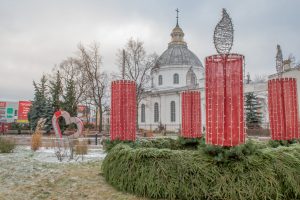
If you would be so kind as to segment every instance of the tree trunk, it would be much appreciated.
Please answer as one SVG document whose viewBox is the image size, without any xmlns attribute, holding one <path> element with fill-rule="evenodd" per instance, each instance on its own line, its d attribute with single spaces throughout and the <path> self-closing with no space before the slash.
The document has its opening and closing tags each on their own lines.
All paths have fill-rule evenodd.
<svg viewBox="0 0 300 200">
<path fill-rule="evenodd" d="M 102 117 L 103 113 L 102 106 L 101 105 L 101 101 L 99 101 L 99 130 L 100 134 L 103 129 L 102 126 L 103 124 L 102 125 L 102 121 L 103 115 Z"/>
<path fill-rule="evenodd" d="M 96 107 L 96 117 L 95 126 L 95 130 L 97 130 L 98 122 L 98 107 Z"/>
</svg>

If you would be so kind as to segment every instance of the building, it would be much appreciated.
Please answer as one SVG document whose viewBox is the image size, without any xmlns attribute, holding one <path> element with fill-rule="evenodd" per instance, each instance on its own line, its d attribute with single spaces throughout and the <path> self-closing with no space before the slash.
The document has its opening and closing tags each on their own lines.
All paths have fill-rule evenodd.
<svg viewBox="0 0 300 200">
<path fill-rule="evenodd" d="M 18 120 L 18 116 L 19 102 L 7 101 L 0 101 L 0 122 L 6 123 L 10 123 L 15 122 Z"/>
<path fill-rule="evenodd" d="M 170 131 L 179 131 L 181 126 L 181 101 L 180 94 L 181 92 L 189 89 L 201 91 L 202 113 L 202 122 L 204 119 L 204 82 L 204 68 L 200 60 L 193 52 L 188 49 L 188 45 L 184 40 L 184 33 L 177 22 L 175 27 L 171 33 L 171 40 L 168 45 L 168 48 L 161 54 L 151 72 L 151 89 L 146 92 L 143 99 L 142 99 L 138 109 L 138 116 L 139 129 L 155 130 L 163 127 Z"/>
</svg>

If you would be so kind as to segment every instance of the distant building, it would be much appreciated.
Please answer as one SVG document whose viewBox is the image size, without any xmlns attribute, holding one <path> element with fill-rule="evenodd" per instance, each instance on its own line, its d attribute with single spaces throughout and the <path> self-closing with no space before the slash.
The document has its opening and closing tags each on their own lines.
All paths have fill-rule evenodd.
<svg viewBox="0 0 300 200">
<path fill-rule="evenodd" d="M 19 102 L 7 101 L 0 101 L 0 122 L 9 123 L 11 123 L 17 121 L 18 117 L 18 114 Z"/>
<path fill-rule="evenodd" d="M 164 126 L 167 130 L 174 131 L 179 131 L 181 124 L 181 104 L 180 93 L 188 89 L 195 89 L 201 91 L 202 103 L 202 117 L 204 121 L 204 109 L 205 111 L 204 102 L 204 69 L 202 64 L 198 57 L 193 52 L 189 50 L 187 44 L 184 40 L 184 33 L 177 23 L 171 34 L 171 42 L 169 42 L 167 50 L 164 51 L 151 71 L 151 81 L 152 79 L 151 89 L 147 91 L 138 108 L 138 120 L 139 128 L 153 130 L 157 129 L 161 126 Z"/>
</svg>

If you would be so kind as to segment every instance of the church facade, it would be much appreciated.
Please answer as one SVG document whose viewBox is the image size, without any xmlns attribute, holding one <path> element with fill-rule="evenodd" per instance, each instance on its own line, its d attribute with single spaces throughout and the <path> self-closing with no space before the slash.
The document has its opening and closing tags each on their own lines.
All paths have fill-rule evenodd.
<svg viewBox="0 0 300 200">
<path fill-rule="evenodd" d="M 151 87 L 145 94 L 139 105 L 138 112 L 138 118 L 139 128 L 147 130 L 156 130 L 164 127 L 168 131 L 173 131 L 177 132 L 180 131 L 181 123 L 181 98 L 180 93 L 186 90 L 200 90 L 201 94 L 202 118 L 202 122 L 204 119 L 204 113 L 205 107 L 204 102 L 204 68 L 200 60 L 193 52 L 188 49 L 188 45 L 184 40 L 184 32 L 177 23 L 171 34 L 171 40 L 168 45 L 168 47 L 161 55 L 158 59 L 157 62 L 151 71 Z"/>
</svg>

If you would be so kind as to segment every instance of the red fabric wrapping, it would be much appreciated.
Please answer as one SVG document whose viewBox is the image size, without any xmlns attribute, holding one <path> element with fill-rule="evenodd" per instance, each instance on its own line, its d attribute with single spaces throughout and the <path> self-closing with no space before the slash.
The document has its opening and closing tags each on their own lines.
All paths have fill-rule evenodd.
<svg viewBox="0 0 300 200">
<path fill-rule="evenodd" d="M 201 127 L 201 96 L 199 91 L 185 91 L 181 93 L 182 105 L 182 119 L 181 136 L 185 138 L 200 138 L 202 134 Z"/>
<path fill-rule="evenodd" d="M 136 85 L 135 81 L 123 80 L 112 81 L 111 92 L 111 105 L 110 136 L 111 140 L 135 141 L 136 137 Z"/>
<path fill-rule="evenodd" d="M 270 127 L 272 140 L 288 140 L 295 139 L 300 137 L 298 127 L 298 106 L 297 93 L 296 78 L 278 78 L 274 79 L 268 81 L 268 101 L 269 111 Z"/>
<path fill-rule="evenodd" d="M 209 144 L 223 146 L 236 146 L 245 142 L 244 115 L 243 79 L 243 68 L 244 56 L 237 54 L 227 54 L 225 55 L 215 55 L 207 57 L 205 61 L 206 69 L 206 143 Z"/>
</svg>

